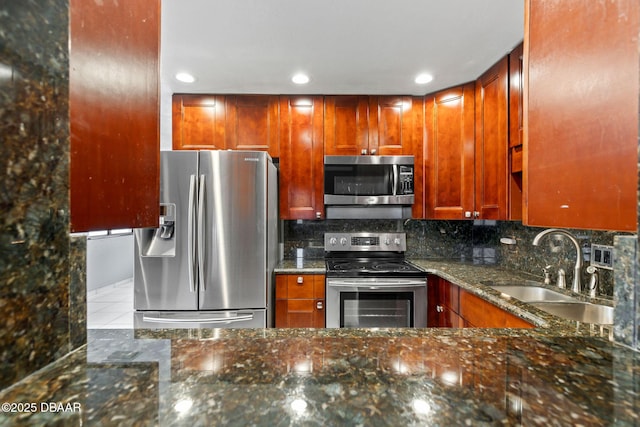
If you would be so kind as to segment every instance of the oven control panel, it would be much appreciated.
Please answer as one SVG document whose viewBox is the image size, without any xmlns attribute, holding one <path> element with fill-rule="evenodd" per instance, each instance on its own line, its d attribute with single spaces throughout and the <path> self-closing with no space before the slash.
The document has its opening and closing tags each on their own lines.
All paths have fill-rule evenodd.
<svg viewBox="0 0 640 427">
<path fill-rule="evenodd" d="M 324 247 L 326 252 L 337 251 L 385 251 L 406 252 L 406 233 L 325 233 L 324 240 Z"/>
</svg>

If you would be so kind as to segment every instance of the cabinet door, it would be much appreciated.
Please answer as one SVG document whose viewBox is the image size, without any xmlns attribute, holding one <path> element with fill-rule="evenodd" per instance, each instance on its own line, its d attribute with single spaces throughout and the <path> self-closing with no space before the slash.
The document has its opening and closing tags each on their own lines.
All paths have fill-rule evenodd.
<svg viewBox="0 0 640 427">
<path fill-rule="evenodd" d="M 325 327 L 325 275 L 276 275 L 276 304 L 275 327 L 308 327 L 321 328 Z"/>
<path fill-rule="evenodd" d="M 508 153 L 508 57 L 504 57 L 477 80 L 475 98 L 476 102 L 475 169 L 475 217 L 483 219 L 507 219 L 508 195 L 507 187 L 508 181 L 507 159 Z"/>
<path fill-rule="evenodd" d="M 581 0 L 551 0 L 547 1 L 527 1 L 525 9 L 525 68 L 524 127 L 525 152 L 524 161 L 525 205 L 523 223 L 533 226 L 598 229 L 637 232 L 638 138 L 638 110 L 639 74 L 638 35 L 640 4 L 637 0 L 621 0 L 594 4 Z"/>
<path fill-rule="evenodd" d="M 505 328 L 507 327 L 520 328 L 533 328 L 532 324 L 511 314 L 500 308 L 460 288 L 460 315 L 464 321 L 465 327 Z"/>
<path fill-rule="evenodd" d="M 225 100 L 223 96 L 209 95 L 185 95 L 177 94 L 172 97 L 172 144 L 174 150 L 225 149 Z"/>
<path fill-rule="evenodd" d="M 327 155 L 358 155 L 362 154 L 362 150 L 368 150 L 369 141 L 368 128 L 368 98 L 365 96 L 325 96 L 324 145 L 324 153 Z"/>
<path fill-rule="evenodd" d="M 144 0 L 137 2 L 96 2 L 72 0 L 70 4 L 70 60 L 69 91 L 70 125 L 70 231 L 74 232 L 118 228 L 154 227 L 158 225 L 159 213 L 159 72 L 160 0 Z"/>
<path fill-rule="evenodd" d="M 279 182 L 280 212 L 280 218 L 289 220 L 298 219 L 318 219 L 324 217 L 323 132 L 323 100 L 321 96 L 281 96 L 280 101 L 280 178 Z"/>
<path fill-rule="evenodd" d="M 509 170 L 510 174 L 509 183 L 509 220 L 522 220 L 523 200 L 522 172 L 523 162 L 523 85 L 524 81 L 523 72 L 523 45 L 521 42 L 509 55 L 509 161 Z"/>
<path fill-rule="evenodd" d="M 425 98 L 425 132 L 427 136 L 425 162 L 425 217 L 437 219 L 461 219 L 472 216 L 474 205 L 474 96 L 475 86 L 473 82 L 465 85 L 440 92 Z"/>
<path fill-rule="evenodd" d="M 226 97 L 227 116 L 226 120 L 227 148 L 235 150 L 248 150 L 267 151 L 274 158 L 279 157 L 279 97 L 272 95 L 236 95 Z"/>
<path fill-rule="evenodd" d="M 412 138 L 413 124 L 412 98 L 408 96 L 371 96 L 369 104 L 369 142 L 368 146 L 370 154 L 387 155 L 394 155 L 413 154 Z"/>
</svg>

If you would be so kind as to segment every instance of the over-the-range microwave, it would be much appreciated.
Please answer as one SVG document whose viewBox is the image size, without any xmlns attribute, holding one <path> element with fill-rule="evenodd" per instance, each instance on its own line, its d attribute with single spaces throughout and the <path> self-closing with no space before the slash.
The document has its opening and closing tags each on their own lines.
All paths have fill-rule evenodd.
<svg viewBox="0 0 640 427">
<path fill-rule="evenodd" d="M 411 207 L 414 202 L 414 157 L 406 155 L 398 156 L 371 155 L 355 156 L 339 156 L 329 155 L 324 157 L 324 201 L 327 218 L 411 218 Z"/>
</svg>

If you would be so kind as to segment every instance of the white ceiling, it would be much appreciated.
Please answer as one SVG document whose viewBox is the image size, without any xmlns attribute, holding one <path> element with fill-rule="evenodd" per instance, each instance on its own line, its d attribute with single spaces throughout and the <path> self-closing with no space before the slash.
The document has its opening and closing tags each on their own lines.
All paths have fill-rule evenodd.
<svg viewBox="0 0 640 427">
<path fill-rule="evenodd" d="M 421 95 L 458 84 L 473 80 L 523 39 L 524 0 L 162 0 L 161 78 L 163 97 L 172 93 L 368 94 L 390 94 Z M 300 70 L 310 74 L 311 82 L 303 87 L 291 83 L 291 76 Z M 188 85 L 174 80 L 177 71 L 187 71 L 196 76 L 196 82 Z M 428 72 L 435 77 L 431 83 L 421 86 L 413 82 L 419 72 Z"/>
</svg>

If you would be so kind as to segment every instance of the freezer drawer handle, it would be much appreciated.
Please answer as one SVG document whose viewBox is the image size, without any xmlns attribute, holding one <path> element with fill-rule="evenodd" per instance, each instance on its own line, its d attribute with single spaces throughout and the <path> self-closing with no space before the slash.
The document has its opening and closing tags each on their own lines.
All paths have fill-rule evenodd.
<svg viewBox="0 0 640 427">
<path fill-rule="evenodd" d="M 143 317 L 143 321 L 157 323 L 198 323 L 221 324 L 227 324 L 248 321 L 253 320 L 253 314 L 246 315 L 242 315 L 229 318 L 221 318 L 217 317 L 209 318 L 204 317 L 202 318 L 167 318 L 147 316 L 145 314 Z"/>
</svg>

